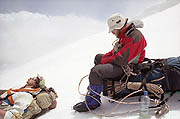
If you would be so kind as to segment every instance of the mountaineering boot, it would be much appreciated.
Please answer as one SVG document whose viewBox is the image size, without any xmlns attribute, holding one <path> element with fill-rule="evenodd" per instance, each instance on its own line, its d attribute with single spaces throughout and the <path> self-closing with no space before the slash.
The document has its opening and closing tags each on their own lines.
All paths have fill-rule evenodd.
<svg viewBox="0 0 180 119">
<path fill-rule="evenodd" d="M 73 106 L 73 108 L 75 111 L 82 112 L 86 112 L 90 110 L 88 109 L 93 110 L 100 106 L 100 101 L 101 103 L 100 96 L 96 94 L 93 92 L 94 91 L 99 94 L 101 93 L 103 89 L 103 85 L 95 86 L 90 84 L 88 88 L 89 92 L 90 91 L 88 95 L 85 97 L 85 101 L 77 103 L 77 104 Z M 92 92 L 91 89 L 93 90 Z M 87 107 L 86 105 L 87 102 Z M 89 95 L 91 96 L 88 96 Z"/>
</svg>

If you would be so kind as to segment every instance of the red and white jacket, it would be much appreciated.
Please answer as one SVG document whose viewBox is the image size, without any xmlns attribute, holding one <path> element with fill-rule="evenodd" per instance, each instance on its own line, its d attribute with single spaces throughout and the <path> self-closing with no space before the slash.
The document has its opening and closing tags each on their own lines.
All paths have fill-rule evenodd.
<svg viewBox="0 0 180 119">
<path fill-rule="evenodd" d="M 113 49 L 114 50 L 112 50 L 104 55 L 101 60 L 101 64 L 112 63 L 112 64 L 121 65 L 125 65 L 131 63 L 140 63 L 144 60 L 145 56 L 145 48 L 147 44 L 145 39 L 143 35 L 136 27 L 134 23 L 131 23 L 130 25 L 123 29 L 120 35 L 120 37 L 118 41 L 115 45 Z"/>
</svg>

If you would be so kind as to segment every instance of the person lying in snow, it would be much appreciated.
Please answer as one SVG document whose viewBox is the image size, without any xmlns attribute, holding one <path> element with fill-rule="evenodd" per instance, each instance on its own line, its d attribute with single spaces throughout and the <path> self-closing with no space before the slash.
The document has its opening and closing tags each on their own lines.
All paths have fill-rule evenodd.
<svg viewBox="0 0 180 119">
<path fill-rule="evenodd" d="M 45 79 L 41 76 L 37 75 L 36 77 L 31 78 L 30 77 L 26 83 L 26 85 L 22 87 L 17 89 L 13 89 L 11 88 L 8 90 L 0 90 L 0 117 L 2 117 L 4 119 L 31 119 L 39 115 L 41 114 L 39 113 L 44 113 L 51 109 L 53 109 L 55 108 L 57 103 L 56 101 L 57 95 L 53 88 L 47 88 L 45 85 Z"/>
<path fill-rule="evenodd" d="M 96 55 L 94 63 L 95 63 L 95 65 L 91 70 L 90 74 L 89 75 L 89 83 L 90 81 L 89 88 L 90 88 L 99 94 L 102 92 L 104 87 L 103 82 L 104 80 L 109 79 L 113 80 L 122 77 L 124 73 L 121 66 L 133 63 L 135 64 L 140 63 L 144 60 L 145 54 L 146 41 L 143 35 L 137 28 L 142 28 L 143 26 L 143 22 L 139 20 L 129 22 L 127 18 L 125 18 L 118 13 L 119 14 L 114 14 L 108 19 L 107 24 L 108 22 L 109 32 L 110 32 L 118 38 L 118 40 L 115 44 L 113 49 L 109 52 L 104 55 L 105 54 L 100 54 Z M 85 101 L 77 103 L 77 104 L 73 106 L 74 111 L 83 112 L 89 111 L 87 107 L 88 106 L 91 110 L 93 110 L 100 106 L 100 96 L 91 91 L 90 91 L 89 95 L 91 96 L 85 96 Z M 87 106 L 86 106 L 85 102 L 87 102 Z"/>
</svg>

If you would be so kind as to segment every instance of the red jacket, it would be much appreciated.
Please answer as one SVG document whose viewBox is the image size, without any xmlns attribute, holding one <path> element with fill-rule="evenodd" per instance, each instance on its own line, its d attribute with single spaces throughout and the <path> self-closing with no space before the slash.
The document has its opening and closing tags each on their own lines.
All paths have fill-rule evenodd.
<svg viewBox="0 0 180 119">
<path fill-rule="evenodd" d="M 114 49 L 104 55 L 101 60 L 101 64 L 111 63 L 114 64 L 121 65 L 125 65 L 131 63 L 140 63 L 144 60 L 145 54 L 145 48 L 147 44 L 144 37 L 141 32 L 137 29 L 136 29 L 134 24 L 132 24 L 127 27 L 123 29 L 120 35 L 120 40 L 119 38 L 118 44 L 121 46 L 118 46 L 118 50 L 116 52 Z"/>
</svg>

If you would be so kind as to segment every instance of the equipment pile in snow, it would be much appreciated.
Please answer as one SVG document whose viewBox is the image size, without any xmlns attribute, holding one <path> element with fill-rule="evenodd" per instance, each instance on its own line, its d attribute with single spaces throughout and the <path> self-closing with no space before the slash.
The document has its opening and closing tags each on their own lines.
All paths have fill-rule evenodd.
<svg viewBox="0 0 180 119">
<path fill-rule="evenodd" d="M 122 66 L 122 67 L 124 71 L 124 76 L 120 79 L 114 80 L 116 81 L 108 80 L 104 81 L 104 86 L 103 95 L 111 98 L 117 100 L 124 97 L 137 90 L 141 89 L 146 90 L 148 91 L 151 98 L 159 100 L 159 104 L 155 106 L 149 107 L 151 108 L 162 107 L 157 111 L 156 115 L 161 115 L 168 112 L 168 105 L 165 103 L 170 99 L 168 98 L 172 97 L 175 92 L 180 90 L 180 86 L 179 88 L 180 82 L 180 56 L 178 57 L 173 57 L 165 59 L 151 59 L 151 60 L 147 58 L 146 57 L 144 62 L 140 64 L 130 64 L 126 66 Z M 170 95 L 166 98 L 165 99 L 164 95 L 167 92 L 171 92 Z M 144 93 L 140 92 L 133 95 L 131 96 L 139 96 L 143 94 Z"/>
</svg>

